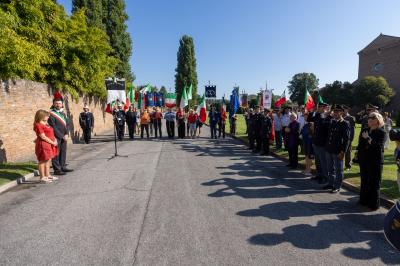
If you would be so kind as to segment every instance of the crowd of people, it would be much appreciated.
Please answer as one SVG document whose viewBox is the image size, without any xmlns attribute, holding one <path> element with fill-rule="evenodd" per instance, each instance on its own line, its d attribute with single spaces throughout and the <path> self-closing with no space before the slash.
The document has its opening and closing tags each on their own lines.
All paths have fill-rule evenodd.
<svg viewBox="0 0 400 266">
<path fill-rule="evenodd" d="M 244 115 L 246 123 L 249 148 L 255 153 L 267 156 L 270 152 L 270 146 L 275 142 L 276 151 L 287 150 L 289 157 L 288 167 L 294 169 L 299 167 L 298 157 L 299 151 L 305 155 L 305 168 L 303 173 L 308 176 L 312 175 L 311 168 L 314 162 L 316 167 L 316 174 L 311 178 L 321 184 L 323 189 L 335 193 L 339 192 L 341 188 L 345 169 L 349 170 L 354 162 L 359 164 L 361 180 L 359 203 L 373 210 L 379 209 L 380 189 L 384 158 L 384 149 L 389 146 L 389 133 L 392 129 L 393 123 L 388 114 L 381 115 L 376 106 L 368 105 L 361 120 L 361 128 L 355 157 L 351 159 L 352 153 L 352 145 L 355 135 L 356 119 L 349 114 L 350 108 L 342 105 L 336 105 L 330 106 L 325 103 L 319 103 L 315 109 L 308 111 L 302 105 L 294 111 L 291 107 L 270 110 L 257 107 L 249 110 Z M 137 136 L 149 138 L 162 138 L 162 129 L 164 121 L 168 138 L 175 138 L 175 131 L 179 139 L 200 137 L 203 123 L 195 109 L 167 108 L 164 113 L 159 107 L 149 108 L 138 110 L 131 105 L 126 112 L 119 102 L 113 112 L 116 135 L 121 142 L 124 138 L 126 126 L 131 141 Z M 41 180 L 47 183 L 59 179 L 55 176 L 64 175 L 73 170 L 66 167 L 66 156 L 69 121 L 63 109 L 63 97 L 55 97 L 50 111 L 44 110 L 37 111 L 34 121 L 34 130 L 37 136 L 35 150 L 38 161 L 38 165 Z M 208 114 L 208 120 L 212 139 L 225 138 L 226 134 L 225 129 L 228 118 L 230 123 L 230 133 L 236 135 L 237 115 L 229 116 L 223 107 L 219 111 L 212 105 Z M 79 118 L 79 123 L 82 129 L 84 142 L 88 144 L 91 140 L 91 136 L 94 126 L 94 117 L 86 104 Z M 396 143 L 395 154 L 400 174 L 400 139 L 393 139 Z M 55 175 L 50 175 L 50 164 L 53 168 Z M 400 177 L 398 181 L 400 187 Z"/>
<path fill-rule="evenodd" d="M 303 105 L 294 110 L 290 107 L 271 110 L 258 108 L 250 109 L 245 114 L 249 144 L 249 149 L 256 153 L 269 154 L 269 146 L 275 141 L 276 150 L 279 151 L 283 149 L 287 151 L 289 156 L 289 163 L 286 167 L 298 168 L 298 157 L 299 149 L 305 156 L 305 169 L 303 173 L 308 176 L 312 176 L 311 167 L 314 161 L 316 168 L 316 174 L 311 179 L 315 180 L 322 185 L 322 189 L 335 193 L 339 192 L 341 188 L 345 169 L 350 170 L 353 162 L 359 164 L 361 180 L 359 203 L 373 210 L 379 209 L 380 203 L 380 185 L 382 176 L 384 157 L 384 149 L 389 147 L 389 132 L 392 128 L 393 124 L 386 112 L 383 116 L 379 113 L 378 107 L 368 104 L 361 120 L 361 129 L 355 157 L 351 159 L 352 153 L 352 146 L 355 135 L 356 118 L 349 114 L 350 108 L 343 105 L 336 105 L 330 106 L 325 103 L 321 103 L 313 110 L 307 111 Z M 397 139 L 396 158 L 400 172 L 400 143 Z"/>
<path fill-rule="evenodd" d="M 121 142 L 124 138 L 126 126 L 128 129 L 129 135 L 129 139 L 133 140 L 136 135 L 143 139 L 145 133 L 147 140 L 151 137 L 158 138 L 162 138 L 162 129 L 165 119 L 165 126 L 168 138 L 175 138 L 175 133 L 177 133 L 177 137 L 181 139 L 186 138 L 200 138 L 203 122 L 195 108 L 169 108 L 151 107 L 139 110 L 131 105 L 128 110 L 124 112 L 123 105 L 119 103 L 113 113 L 118 138 Z M 228 115 L 224 109 L 217 111 L 215 106 L 211 106 L 211 109 L 208 114 L 211 133 L 211 138 L 225 138 L 226 134 L 226 126 Z M 236 134 L 236 114 L 231 119 L 230 134 Z"/>
</svg>

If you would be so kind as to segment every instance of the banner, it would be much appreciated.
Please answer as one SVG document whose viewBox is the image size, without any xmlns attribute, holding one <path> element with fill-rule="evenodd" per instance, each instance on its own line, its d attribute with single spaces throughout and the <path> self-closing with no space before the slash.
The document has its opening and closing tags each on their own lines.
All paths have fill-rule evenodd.
<svg viewBox="0 0 400 266">
<path fill-rule="evenodd" d="M 262 100 L 263 106 L 261 106 L 265 109 L 270 109 L 272 104 L 272 91 L 270 90 L 266 90 L 262 91 L 263 102 Z"/>
<path fill-rule="evenodd" d="M 246 108 L 248 107 L 248 94 L 242 94 L 241 97 L 241 102 L 240 100 L 241 107 Z"/>
<path fill-rule="evenodd" d="M 126 101 L 125 80 L 126 79 L 121 79 L 113 78 L 115 79 L 109 78 L 105 80 L 105 83 L 107 91 L 107 104 L 118 101 L 125 103 Z"/>
<path fill-rule="evenodd" d="M 206 98 L 216 98 L 216 86 L 214 85 L 208 85 L 206 86 L 205 87 L 205 94 Z"/>
<path fill-rule="evenodd" d="M 164 105 L 164 100 L 163 93 L 159 92 L 157 93 L 155 93 L 155 106 L 159 107 L 163 107 Z"/>
<path fill-rule="evenodd" d="M 155 106 L 154 99 L 154 93 L 150 92 L 148 92 L 146 96 L 146 107 L 153 107 Z"/>
</svg>

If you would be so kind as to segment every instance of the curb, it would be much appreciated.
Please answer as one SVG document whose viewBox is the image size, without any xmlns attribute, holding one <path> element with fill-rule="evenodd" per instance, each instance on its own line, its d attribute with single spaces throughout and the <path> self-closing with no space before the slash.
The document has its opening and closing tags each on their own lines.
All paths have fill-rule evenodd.
<svg viewBox="0 0 400 266">
<path fill-rule="evenodd" d="M 380 197 L 380 206 L 389 209 L 396 204 L 394 201 L 382 195 Z M 344 180 L 343 179 L 342 186 L 345 188 L 350 191 L 358 193 L 360 192 L 360 188 L 359 187 L 348 182 Z M 279 156 L 279 155 L 272 151 L 270 153 L 273 157 L 278 158 L 284 161 L 288 161 L 289 160 L 285 157 Z M 238 138 L 235 136 L 228 133 L 225 134 L 229 136 L 231 136 L 230 137 L 239 141 L 246 145 L 249 145 L 242 139 Z M 299 163 L 300 168 L 305 168 L 304 164 Z M 312 171 L 315 173 L 315 170 Z"/>
<path fill-rule="evenodd" d="M 35 173 L 30 173 L 13 181 L 11 181 L 8 183 L 4 185 L 0 186 L 0 194 L 1 194 L 19 185 L 19 184 L 23 184 L 24 182 L 33 180 L 37 176 L 37 171 L 33 172 Z"/>
</svg>

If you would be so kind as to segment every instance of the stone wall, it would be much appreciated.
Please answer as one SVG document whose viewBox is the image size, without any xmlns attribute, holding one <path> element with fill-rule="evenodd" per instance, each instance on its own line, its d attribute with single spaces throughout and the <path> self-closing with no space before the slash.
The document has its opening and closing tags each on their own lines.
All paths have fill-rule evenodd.
<svg viewBox="0 0 400 266">
<path fill-rule="evenodd" d="M 33 121 L 35 113 L 38 109 L 42 109 L 49 110 L 52 103 L 52 89 L 46 84 L 34 82 L 26 80 L 10 80 L 6 81 L 0 81 L 0 163 L 5 162 L 15 162 L 36 160 L 34 152 L 34 140 L 36 137 L 33 131 Z M 90 110 L 94 114 L 95 122 L 94 134 L 100 134 L 105 131 L 112 129 L 113 125 L 111 115 L 104 113 L 104 104 L 97 100 L 84 97 L 79 98 L 78 102 L 73 101 L 68 95 L 65 95 L 65 109 L 68 116 L 71 120 L 70 137 L 70 143 L 76 143 L 80 142 L 82 131 L 79 125 L 79 113 L 82 112 L 83 103 L 89 104 Z"/>
</svg>

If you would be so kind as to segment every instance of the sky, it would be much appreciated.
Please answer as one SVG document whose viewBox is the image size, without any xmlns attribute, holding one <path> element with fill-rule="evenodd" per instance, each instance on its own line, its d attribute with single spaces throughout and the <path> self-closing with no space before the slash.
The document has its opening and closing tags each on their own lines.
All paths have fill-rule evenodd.
<svg viewBox="0 0 400 266">
<path fill-rule="evenodd" d="M 251 0 L 126 0 L 127 12 L 129 16 L 127 23 L 129 32 L 133 40 L 133 53 L 130 61 L 136 78 L 135 84 L 140 85 L 149 83 L 158 87 L 163 85 L 174 91 L 176 64 L 180 38 L 185 34 L 192 36 L 194 40 L 197 63 L 198 85 L 199 94 L 204 93 L 204 86 L 210 83 L 217 86 L 217 96 L 229 95 L 235 85 L 239 86 L 241 91 L 254 94 L 267 85 L 269 89 L 274 89 L 273 93 L 280 95 L 288 87 L 288 81 L 298 72 L 313 72 L 319 80 L 319 87 L 336 80 L 352 82 L 357 79 L 358 67 L 358 52 L 381 33 L 389 35 L 400 36 L 400 0 L 394 0 Z M 70 14 L 72 0 L 58 0 Z"/>
</svg>

